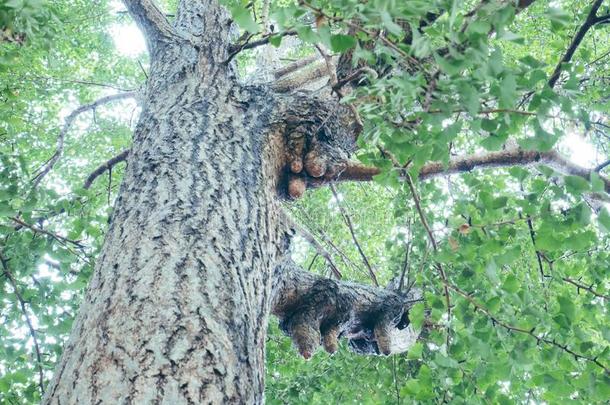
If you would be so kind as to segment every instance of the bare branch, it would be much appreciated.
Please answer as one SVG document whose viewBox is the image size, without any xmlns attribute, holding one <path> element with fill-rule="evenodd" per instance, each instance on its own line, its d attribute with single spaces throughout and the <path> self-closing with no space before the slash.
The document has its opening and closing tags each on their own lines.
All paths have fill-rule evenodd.
<svg viewBox="0 0 610 405">
<path fill-rule="evenodd" d="M 109 102 L 133 98 L 136 96 L 136 92 L 132 91 L 133 92 L 128 92 L 111 95 L 100 98 L 92 103 L 81 106 L 68 115 L 65 120 L 63 126 L 60 131 L 57 141 L 55 153 L 51 157 L 39 170 L 33 179 L 33 188 L 36 188 L 47 174 L 52 170 L 54 166 L 63 154 L 65 138 L 75 119 L 81 114 L 90 110 L 94 110 L 101 105 Z"/>
<path fill-rule="evenodd" d="M 11 217 L 10 219 L 17 224 L 30 230 L 35 233 L 43 234 L 52 238 L 64 245 L 67 244 L 71 244 L 79 248 L 84 248 L 84 245 L 77 241 L 72 240 L 61 236 L 41 228 L 32 225 L 27 223 L 16 217 Z"/>
<path fill-rule="evenodd" d="M 36 331 L 34 328 L 27 310 L 24 299 L 20 292 L 16 281 L 10 272 L 8 266 L 8 261 L 0 252 L 0 260 L 3 270 L 3 274 L 8 280 L 12 287 L 17 298 L 32 338 L 36 355 L 38 370 L 39 381 L 38 384 L 42 395 L 44 395 L 44 380 L 43 365 L 40 347 L 37 337 Z"/>
<path fill-rule="evenodd" d="M 597 297 L 602 298 L 605 300 L 610 300 L 610 297 L 607 295 L 605 295 L 594 290 L 592 289 L 593 285 L 589 286 L 587 286 L 571 279 L 563 276 L 562 280 L 573 285 L 577 287 L 578 290 L 582 289 L 587 291 Z"/>
<path fill-rule="evenodd" d="M 284 214 L 284 220 L 289 223 L 290 227 L 296 230 L 306 241 L 310 243 L 315 250 L 318 255 L 324 257 L 333 273 L 338 280 L 342 279 L 342 275 L 332 259 L 331 254 L 316 240 L 315 236 L 292 220 L 288 215 Z"/>
<path fill-rule="evenodd" d="M 292 36 L 297 35 L 298 32 L 291 30 L 273 34 L 271 33 L 263 35 L 260 39 L 250 42 L 251 36 L 248 37 L 243 43 L 239 44 L 234 44 L 230 46 L 230 53 L 228 59 L 225 63 L 229 61 L 240 52 L 244 50 L 251 49 L 265 45 L 269 43 L 271 37 L 278 36 L 282 37 L 287 36 Z"/>
<path fill-rule="evenodd" d="M 426 217 L 421 206 L 421 202 L 410 175 L 406 172 L 406 180 L 412 195 L 420 220 L 428 235 L 429 240 L 435 253 L 438 251 L 438 245 L 431 230 Z M 447 308 L 448 322 L 451 318 L 451 306 L 449 293 L 447 287 L 447 278 L 441 262 L 436 262 L 435 265 L 444 284 L 444 292 Z M 447 339 L 450 337 L 447 334 Z"/>
<path fill-rule="evenodd" d="M 83 185 L 83 189 L 89 189 L 95 180 L 107 170 L 111 170 L 115 165 L 121 162 L 126 161 L 128 156 L 130 152 L 130 149 L 127 149 L 107 161 L 94 170 L 87 178 Z"/>
<path fill-rule="evenodd" d="M 326 63 L 321 62 L 308 69 L 300 71 L 293 75 L 285 75 L 273 83 L 274 90 L 281 93 L 288 92 L 295 90 L 307 84 L 309 84 L 330 75 Z"/>
<path fill-rule="evenodd" d="M 172 25 L 170 24 L 165 15 L 157 6 L 153 0 L 122 0 L 130 14 L 145 36 L 147 41 L 149 52 L 153 50 L 156 43 L 176 35 L 176 33 Z"/>
<path fill-rule="evenodd" d="M 341 204 L 337 193 L 335 188 L 331 182 L 330 188 L 334 196 L 340 211 L 349 229 L 353 241 L 356 246 L 359 253 L 364 263 L 375 286 L 379 286 L 379 284 L 375 274 L 373 270 L 356 237 L 351 219 L 345 211 Z"/>
<path fill-rule="evenodd" d="M 278 69 L 273 73 L 275 78 L 278 79 L 304 67 L 320 59 L 320 56 L 317 54 L 298 60 L 283 67 Z"/>
</svg>

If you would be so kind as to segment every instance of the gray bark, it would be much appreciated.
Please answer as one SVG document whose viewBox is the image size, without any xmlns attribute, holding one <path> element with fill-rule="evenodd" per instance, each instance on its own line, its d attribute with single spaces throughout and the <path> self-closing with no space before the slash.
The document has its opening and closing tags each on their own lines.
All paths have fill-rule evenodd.
<svg viewBox="0 0 610 405">
<path fill-rule="evenodd" d="M 227 62 L 231 26 L 225 11 L 213 1 L 181 1 L 175 25 L 170 26 L 150 0 L 126 0 L 127 6 L 147 36 L 151 58 L 151 69 L 126 171 L 103 248 L 71 335 L 43 400 L 44 404 L 209 403 L 263 403 L 264 381 L 264 345 L 273 292 L 274 313 L 295 325 L 295 308 L 310 303 L 310 295 L 294 295 L 296 281 L 301 280 L 310 292 L 312 278 L 292 271 L 277 272 L 273 291 L 273 270 L 287 249 L 287 238 L 279 216 L 278 198 L 286 194 L 288 180 L 287 156 L 294 158 L 289 136 L 297 127 L 306 142 L 300 152 L 342 156 L 353 142 L 353 128 L 349 121 L 349 110 L 333 101 L 321 100 L 304 93 L 287 94 L 274 93 L 271 87 L 241 86 Z M 339 334 L 348 323 L 354 324 L 370 305 L 391 293 L 365 289 L 351 295 L 349 286 L 341 286 L 341 305 L 333 311 L 341 321 L 334 326 Z M 392 306 L 393 317 L 359 330 L 365 334 L 378 327 L 394 328 L 398 307 Z"/>
</svg>

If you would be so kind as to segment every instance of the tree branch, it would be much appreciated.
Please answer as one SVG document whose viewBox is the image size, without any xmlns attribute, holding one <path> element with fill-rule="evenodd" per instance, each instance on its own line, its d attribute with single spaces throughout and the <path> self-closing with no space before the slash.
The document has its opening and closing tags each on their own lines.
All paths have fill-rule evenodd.
<svg viewBox="0 0 610 405">
<path fill-rule="evenodd" d="M 549 86 L 553 88 L 560 76 L 562 69 L 562 65 L 569 62 L 588 31 L 592 27 L 597 23 L 598 23 L 596 15 L 598 10 L 603 2 L 603 0 L 595 0 L 591 7 L 591 9 L 583 25 L 579 28 L 567 50 L 555 68 L 548 82 Z"/>
<path fill-rule="evenodd" d="M 129 155 L 131 149 L 126 149 L 119 154 L 110 159 L 101 165 L 92 172 L 87 178 L 83 185 L 83 189 L 89 189 L 95 180 L 107 170 L 111 169 L 117 164 L 121 162 L 126 161 Z"/>
<path fill-rule="evenodd" d="M 122 0 L 131 16 L 145 36 L 150 54 L 152 55 L 154 47 L 158 42 L 177 35 L 172 25 L 170 24 L 165 15 L 157 6 L 153 0 Z"/>
<path fill-rule="evenodd" d="M 320 56 L 317 54 L 301 59 L 282 67 L 278 69 L 273 73 L 275 78 L 278 79 L 304 67 L 320 59 Z"/>
<path fill-rule="evenodd" d="M 372 268 L 356 237 L 352 222 L 349 216 L 345 211 L 341 204 L 337 193 L 335 188 L 332 183 L 329 184 L 330 188 L 336 201 L 342 216 L 345 222 L 348 227 L 353 241 L 364 263 L 375 286 L 379 286 L 378 280 Z"/>
<path fill-rule="evenodd" d="M 513 148 L 495 152 L 491 152 L 484 154 L 476 154 L 459 157 L 450 160 L 447 166 L 440 162 L 429 162 L 420 169 L 419 179 L 423 180 L 440 176 L 470 172 L 475 169 L 520 166 L 527 166 L 533 164 L 547 164 L 563 174 L 578 176 L 590 181 L 590 176 L 594 169 L 584 168 L 573 163 L 555 151 L 544 152 L 528 151 L 518 148 Z M 314 187 L 322 185 L 334 180 L 345 181 L 370 181 L 376 175 L 382 173 L 379 168 L 366 166 L 353 162 L 347 162 L 338 175 L 328 176 L 321 178 L 307 178 L 308 185 Z M 606 193 L 610 193 L 610 179 L 600 175 Z"/>
<path fill-rule="evenodd" d="M 135 91 L 116 94 L 103 97 L 89 104 L 83 105 L 75 110 L 66 117 L 64 124 L 60 131 L 57 141 L 55 153 L 49 159 L 38 171 L 38 172 L 33 179 L 33 188 L 36 188 L 47 174 L 51 171 L 63 154 L 65 138 L 75 119 L 81 114 L 90 110 L 94 110 L 101 105 L 109 102 L 133 98 L 137 95 Z"/>
<path fill-rule="evenodd" d="M 42 234 L 50 237 L 56 240 L 62 244 L 62 245 L 71 244 L 81 249 L 85 246 L 78 241 L 72 240 L 38 227 L 32 225 L 27 223 L 16 217 L 11 217 L 10 219 L 17 224 L 30 230 L 35 233 Z"/>
<path fill-rule="evenodd" d="M 500 320 L 485 307 L 480 304 L 475 300 L 469 294 L 455 286 L 450 284 L 446 284 L 450 289 L 456 292 L 468 301 L 477 309 L 484 313 L 495 324 L 497 324 L 509 331 L 513 331 L 523 333 L 532 336 L 539 343 L 544 343 L 558 348 L 565 352 L 570 354 L 576 358 L 574 359 L 583 359 L 591 362 L 602 368 L 606 373 L 610 373 L 610 369 L 603 364 L 595 357 L 591 357 L 577 353 L 569 349 L 567 345 L 562 345 L 554 339 L 545 338 L 543 335 L 539 336 L 534 333 L 535 328 L 528 330 L 514 326 Z"/>
<path fill-rule="evenodd" d="M 438 245 L 430 228 L 426 217 L 421 206 L 421 202 L 410 175 L 406 172 L 406 180 L 412 195 L 421 222 L 427 233 L 430 242 L 436 254 L 438 251 Z M 448 323 L 451 319 L 451 305 L 449 293 L 447 287 L 447 277 L 442 265 L 439 261 L 434 264 L 444 284 L 444 292 L 447 309 Z M 447 344 L 449 339 L 449 332 L 447 335 Z"/>
<path fill-rule="evenodd" d="M 336 281 L 316 276 L 303 270 L 291 260 L 285 258 L 274 271 L 272 298 L 272 313 L 280 319 L 280 327 L 290 336 L 303 357 L 310 358 L 321 343 L 327 352 L 332 353 L 338 349 L 338 337 L 348 337 L 350 350 L 362 354 L 389 354 L 406 352 L 415 342 L 420 334 L 410 324 L 408 316 L 409 310 L 418 299 L 416 291 L 404 294 L 392 290 L 379 288 L 348 282 Z"/>
<path fill-rule="evenodd" d="M 289 223 L 290 227 L 296 230 L 298 234 L 304 238 L 315 249 L 316 253 L 324 258 L 327 262 L 331 270 L 337 279 L 341 280 L 343 276 L 335 264 L 330 253 L 316 240 L 315 236 L 292 220 L 288 215 L 284 214 L 284 220 Z"/>
<path fill-rule="evenodd" d="M 597 297 L 602 298 L 605 300 L 610 300 L 610 297 L 601 293 L 596 292 L 598 291 L 593 290 L 593 285 L 589 286 L 587 286 L 571 279 L 563 276 L 562 280 L 577 287 L 578 290 L 582 289 L 587 291 Z"/>
<path fill-rule="evenodd" d="M 44 380 L 43 365 L 40 347 L 37 337 L 37 334 L 34 328 L 27 310 L 24 299 L 20 292 L 16 281 L 9 270 L 7 260 L 0 252 L 0 261 L 2 265 L 4 275 L 8 280 L 12 287 L 17 298 L 24 316 L 33 341 L 37 361 L 39 381 L 38 384 L 41 392 L 41 396 L 44 395 Z"/>
</svg>

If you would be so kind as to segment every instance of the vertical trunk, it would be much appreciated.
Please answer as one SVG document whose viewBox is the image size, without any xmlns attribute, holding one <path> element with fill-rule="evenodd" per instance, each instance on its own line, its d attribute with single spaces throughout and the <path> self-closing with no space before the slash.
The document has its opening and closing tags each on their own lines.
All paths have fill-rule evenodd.
<svg viewBox="0 0 610 405">
<path fill-rule="evenodd" d="M 153 68 L 126 175 L 119 195 L 106 241 L 70 339 L 44 401 L 52 404 L 135 403 L 261 403 L 263 394 L 264 345 L 271 290 L 271 269 L 281 243 L 274 197 L 279 152 L 267 130 L 273 105 L 261 89 L 244 89 L 236 85 L 227 69 L 201 67 L 196 51 L 186 47 Z M 192 65 L 171 63 L 191 59 Z"/>
</svg>

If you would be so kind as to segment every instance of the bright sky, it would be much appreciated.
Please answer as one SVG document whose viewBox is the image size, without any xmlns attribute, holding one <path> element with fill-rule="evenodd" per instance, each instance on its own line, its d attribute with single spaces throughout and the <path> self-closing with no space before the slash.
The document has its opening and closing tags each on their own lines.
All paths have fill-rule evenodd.
<svg viewBox="0 0 610 405">
<path fill-rule="evenodd" d="M 128 57 L 136 57 L 146 52 L 146 47 L 145 40 L 135 23 L 131 22 L 127 24 L 114 24 L 110 29 L 110 34 L 113 38 L 116 49 L 121 54 Z M 117 12 L 125 12 L 126 10 L 122 2 L 118 0 L 113 0 L 110 4 L 112 11 Z"/>
</svg>

